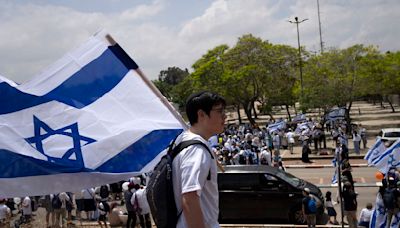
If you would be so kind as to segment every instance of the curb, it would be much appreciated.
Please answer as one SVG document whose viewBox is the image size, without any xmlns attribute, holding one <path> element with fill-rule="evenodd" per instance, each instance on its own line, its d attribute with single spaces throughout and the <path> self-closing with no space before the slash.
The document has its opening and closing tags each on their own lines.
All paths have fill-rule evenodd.
<svg viewBox="0 0 400 228">
<path fill-rule="evenodd" d="M 322 155 L 318 156 L 313 155 L 315 156 L 309 156 L 309 159 L 312 160 L 317 160 L 328 159 L 332 159 L 335 157 L 332 155 Z M 301 156 L 297 157 L 282 157 L 282 160 L 285 161 L 296 160 L 300 160 L 301 158 Z M 349 155 L 349 158 L 352 159 L 364 159 L 365 155 Z"/>
<path fill-rule="evenodd" d="M 375 183 L 356 183 L 355 182 L 354 187 L 378 187 L 382 186 L 382 182 L 377 182 Z M 339 184 L 316 184 L 317 187 L 322 188 L 332 188 L 336 187 L 337 189 L 338 185 Z"/>
<path fill-rule="evenodd" d="M 335 167 L 331 164 L 327 164 L 323 165 L 284 165 L 285 168 L 331 168 Z M 351 167 L 369 167 L 368 164 L 351 164 Z"/>
</svg>

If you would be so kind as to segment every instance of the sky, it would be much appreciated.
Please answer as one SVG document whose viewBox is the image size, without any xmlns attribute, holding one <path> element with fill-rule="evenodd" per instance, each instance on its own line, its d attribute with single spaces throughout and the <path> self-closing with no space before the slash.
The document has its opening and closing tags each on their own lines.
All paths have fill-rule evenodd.
<svg viewBox="0 0 400 228">
<path fill-rule="evenodd" d="M 16 0 L 0 0 L 0 74 L 20 84 L 30 80 L 69 51 L 81 44 L 98 31 L 103 29 L 108 32 L 135 61 L 150 79 L 157 79 L 160 71 L 173 66 L 192 71 L 191 65 L 209 50 L 220 44 L 226 44 L 231 47 L 235 45 L 238 38 L 249 33 L 275 44 L 286 44 L 297 48 L 297 36 L 296 25 L 287 22 L 297 16 L 300 20 L 308 19 L 299 25 L 301 45 L 309 51 L 316 53 L 320 52 L 320 42 L 318 21 L 317 0 L 145 0 Z M 319 0 L 322 37 L 325 48 L 346 48 L 356 44 L 375 45 L 383 52 L 400 50 L 400 0 Z"/>
</svg>

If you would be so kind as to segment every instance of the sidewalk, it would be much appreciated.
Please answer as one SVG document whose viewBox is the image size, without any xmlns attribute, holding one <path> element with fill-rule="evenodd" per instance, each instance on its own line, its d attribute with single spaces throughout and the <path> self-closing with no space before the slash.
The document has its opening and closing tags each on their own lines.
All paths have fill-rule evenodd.
<svg viewBox="0 0 400 228">
<path fill-rule="evenodd" d="M 332 140 L 327 139 L 327 149 L 320 149 L 318 152 L 314 150 L 313 143 L 310 148 L 312 152 L 309 156 L 311 163 L 305 163 L 301 161 L 302 147 L 298 145 L 293 148 L 293 154 L 290 154 L 290 151 L 282 149 L 280 151 L 283 162 L 285 167 L 290 168 L 318 168 L 333 167 L 332 162 L 334 155 L 334 150 Z M 367 161 L 363 159 L 368 150 L 369 149 L 361 149 L 360 154 L 356 155 L 352 146 L 352 141 L 349 140 L 349 156 L 352 167 L 367 167 Z M 371 146 L 374 142 L 369 141 L 369 143 Z"/>
</svg>

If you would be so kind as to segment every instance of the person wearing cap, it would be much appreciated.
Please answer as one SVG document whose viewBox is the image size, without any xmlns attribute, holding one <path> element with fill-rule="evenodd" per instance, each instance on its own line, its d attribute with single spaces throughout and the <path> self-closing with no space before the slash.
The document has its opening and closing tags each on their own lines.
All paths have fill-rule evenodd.
<svg viewBox="0 0 400 228">
<path fill-rule="evenodd" d="M 308 188 L 304 188 L 303 191 L 303 195 L 304 197 L 302 201 L 302 209 L 303 215 L 307 223 L 308 227 L 316 227 L 316 214 L 315 212 L 311 212 L 308 207 L 309 200 L 311 200 L 310 189 Z"/>
</svg>

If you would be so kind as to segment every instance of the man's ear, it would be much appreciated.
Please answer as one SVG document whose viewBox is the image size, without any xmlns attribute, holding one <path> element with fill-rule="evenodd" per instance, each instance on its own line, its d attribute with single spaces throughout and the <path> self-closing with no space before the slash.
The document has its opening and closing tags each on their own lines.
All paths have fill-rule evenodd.
<svg viewBox="0 0 400 228">
<path fill-rule="evenodd" d="M 200 108 L 197 112 L 198 118 L 198 120 L 203 119 L 204 119 L 207 114 L 202 110 Z"/>
</svg>

